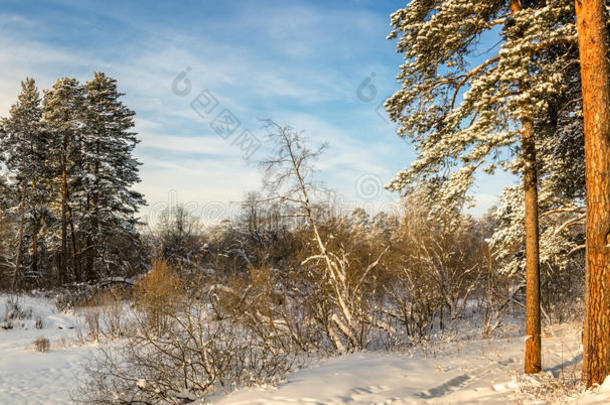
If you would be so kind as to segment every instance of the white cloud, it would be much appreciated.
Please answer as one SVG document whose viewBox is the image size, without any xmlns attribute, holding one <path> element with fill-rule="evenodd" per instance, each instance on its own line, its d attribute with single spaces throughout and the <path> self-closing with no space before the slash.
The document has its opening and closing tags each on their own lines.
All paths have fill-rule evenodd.
<svg viewBox="0 0 610 405">
<path fill-rule="evenodd" d="M 242 125 L 258 134 L 257 118 L 269 117 L 303 130 L 316 143 L 329 141 L 330 147 L 318 165 L 323 179 L 350 200 L 369 201 L 359 196 L 357 181 L 364 175 L 376 176 L 382 185 L 390 181 L 397 171 L 408 165 L 411 150 L 375 113 L 373 104 L 363 104 L 356 100 L 355 91 L 360 81 L 372 71 L 391 77 L 386 66 L 376 60 L 360 64 L 358 58 L 369 60 L 367 41 L 384 41 L 375 30 L 388 24 L 377 15 L 344 7 L 320 10 L 308 5 L 263 6 L 255 5 L 240 7 L 226 20 L 202 22 L 201 26 L 169 27 L 136 19 L 112 9 L 95 7 L 98 14 L 126 25 L 143 36 L 133 39 L 132 51 L 115 58 L 100 55 L 97 48 L 82 46 L 74 49 L 32 40 L 27 28 L 39 23 L 18 16 L 0 15 L 0 116 L 4 116 L 15 99 L 22 79 L 27 76 L 35 76 L 41 88 L 48 88 L 57 77 L 74 76 L 84 81 L 96 70 L 101 70 L 118 79 L 119 88 L 126 93 L 125 103 L 137 112 L 136 129 L 142 142 L 135 150 L 143 164 L 141 171 L 143 182 L 137 186 L 151 204 L 144 212 L 150 212 L 176 193 L 180 201 L 204 204 L 226 204 L 242 198 L 245 192 L 259 188 L 262 174 L 252 165 L 244 162 L 238 149 L 216 135 L 188 105 L 201 89 L 210 89 L 223 107 L 229 108 L 242 121 Z M 188 75 L 193 90 L 188 96 L 180 97 L 171 92 L 172 80 L 188 66 L 191 70 Z M 94 3 L 63 1 L 64 5 L 84 10 Z M 383 201 L 393 200 L 397 196 L 381 189 L 376 198 Z M 315 113 L 323 109 L 338 110 L 336 116 Z M 355 121 L 344 127 L 340 123 L 339 115 Z M 352 60 L 351 66 L 336 66 L 337 60 Z M 253 43 L 247 35 L 256 31 L 258 43 Z M 232 33 L 228 22 L 239 31 Z"/>
</svg>

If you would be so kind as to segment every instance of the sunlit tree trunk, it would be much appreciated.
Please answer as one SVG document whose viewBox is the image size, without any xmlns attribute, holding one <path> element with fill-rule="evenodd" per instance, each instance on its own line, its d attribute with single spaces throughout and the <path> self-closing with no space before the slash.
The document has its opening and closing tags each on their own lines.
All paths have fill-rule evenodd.
<svg viewBox="0 0 610 405">
<path fill-rule="evenodd" d="M 605 2 L 598 0 L 576 0 L 577 25 L 581 70 L 584 120 L 587 200 L 586 261 L 587 275 L 586 279 L 583 372 L 583 377 L 588 387 L 597 382 L 601 384 L 610 372 L 610 264 L 610 87 L 609 79 L 610 69 L 608 61 L 608 36 L 606 22 Z"/>
<path fill-rule="evenodd" d="M 523 175 L 525 210 L 526 286 L 526 342 L 524 368 L 525 373 L 536 373 L 541 371 L 541 332 L 540 309 L 540 286 L 539 253 L 538 199 L 538 188 L 535 140 L 532 117 L 528 116 L 521 117 L 522 131 L 521 143 L 524 168 Z M 511 9 L 514 14 L 521 10 L 521 2 L 517 0 L 511 0 Z"/>
<path fill-rule="evenodd" d="M 17 252 L 14 272 L 12 285 L 12 289 L 15 290 L 19 287 L 19 283 L 21 276 L 21 268 L 23 245 L 25 213 L 26 187 L 26 182 L 22 180 L 21 200 L 20 205 L 20 215 L 19 226 L 18 239 Z"/>
<path fill-rule="evenodd" d="M 526 336 L 525 362 L 524 369 L 525 373 L 536 373 L 541 371 L 541 330 L 540 307 L 540 286 L 539 251 L 538 202 L 536 156 L 535 143 L 531 119 L 525 118 L 522 122 L 523 129 L 522 142 L 524 166 L 523 180 L 525 197 L 525 215 L 526 281 Z"/>
</svg>

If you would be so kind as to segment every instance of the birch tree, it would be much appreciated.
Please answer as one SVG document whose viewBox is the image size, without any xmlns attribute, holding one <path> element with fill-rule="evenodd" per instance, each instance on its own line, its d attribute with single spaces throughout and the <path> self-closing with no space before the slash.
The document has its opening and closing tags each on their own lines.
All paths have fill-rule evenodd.
<svg viewBox="0 0 610 405">
<path fill-rule="evenodd" d="M 324 149 L 324 145 L 314 150 L 309 148 L 303 135 L 288 126 L 281 126 L 272 121 L 267 121 L 268 139 L 274 147 L 274 155 L 262 163 L 265 170 L 265 187 L 272 197 L 280 200 L 285 206 L 292 205 L 296 208 L 295 213 L 307 222 L 312 238 L 315 254 L 305 259 L 301 264 L 305 269 L 312 263 L 319 272 L 319 277 L 314 277 L 319 282 L 331 309 L 325 324 L 327 334 L 333 346 L 341 353 L 355 349 L 362 349 L 365 345 L 362 330 L 372 325 L 383 329 L 388 327 L 371 318 L 372 311 L 363 311 L 361 304 L 368 277 L 371 271 L 375 269 L 387 248 L 375 259 L 361 268 L 354 269 L 345 251 L 334 252 L 329 248 L 320 231 L 312 199 L 316 190 L 316 184 L 313 179 L 314 163 Z M 328 312 L 321 309 L 321 313 Z"/>
</svg>

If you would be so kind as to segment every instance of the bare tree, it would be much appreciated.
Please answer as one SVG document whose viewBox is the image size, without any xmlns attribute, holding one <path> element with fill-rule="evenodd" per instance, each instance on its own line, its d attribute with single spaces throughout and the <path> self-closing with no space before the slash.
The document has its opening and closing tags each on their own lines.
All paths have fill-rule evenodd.
<svg viewBox="0 0 610 405">
<path fill-rule="evenodd" d="M 369 273 L 377 266 L 386 249 L 373 261 L 359 271 L 350 270 L 350 261 L 345 251 L 334 253 L 327 248 L 327 244 L 322 238 L 314 212 L 311 197 L 316 188 L 312 175 L 314 171 L 313 163 L 325 149 L 325 144 L 315 150 L 310 149 L 303 135 L 289 126 L 282 126 L 267 119 L 268 138 L 274 147 L 275 154 L 261 164 L 266 170 L 265 181 L 265 188 L 279 199 L 296 205 L 300 216 L 304 217 L 309 226 L 317 252 L 302 262 L 303 266 L 315 262 L 315 270 L 321 270 L 322 283 L 328 292 L 326 297 L 332 305 L 332 310 L 328 313 L 327 334 L 332 343 L 339 352 L 345 352 L 351 349 L 364 347 L 363 334 L 359 332 L 363 324 L 368 325 L 377 323 L 366 312 L 361 310 L 361 294 Z"/>
</svg>

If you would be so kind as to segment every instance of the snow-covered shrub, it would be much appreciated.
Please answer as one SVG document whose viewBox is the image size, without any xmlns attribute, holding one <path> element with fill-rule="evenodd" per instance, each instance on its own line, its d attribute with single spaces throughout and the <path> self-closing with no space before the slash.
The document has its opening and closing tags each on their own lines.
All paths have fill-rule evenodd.
<svg viewBox="0 0 610 405">
<path fill-rule="evenodd" d="M 324 332 L 310 310 L 310 304 L 314 298 L 304 284 L 300 284 L 293 273 L 288 275 L 268 267 L 252 268 L 248 278 L 234 279 L 225 284 L 216 283 L 209 287 L 211 309 L 216 319 L 229 321 L 241 325 L 266 343 L 272 351 L 278 350 L 294 354 L 323 351 L 331 348 L 323 338 Z M 286 285 L 286 279 L 291 279 L 293 284 Z"/>
<path fill-rule="evenodd" d="M 550 371 L 534 374 L 517 375 L 517 392 L 519 395 L 522 403 L 569 403 L 582 394 L 585 389 L 584 383 L 581 380 L 581 374 L 577 364 L 572 369 L 563 371 L 556 376 Z"/>
<path fill-rule="evenodd" d="M 135 327 L 127 331 L 124 344 L 106 346 L 101 354 L 89 367 L 88 374 L 77 400 L 97 404 L 134 403 L 180 404 L 194 401 L 218 389 L 230 390 L 236 386 L 256 383 L 275 382 L 291 368 L 297 359 L 296 353 L 277 344 L 273 336 L 262 336 L 229 314 L 220 320 L 210 309 L 212 290 L 199 298 L 191 298 L 183 294 L 173 310 L 164 312 L 164 328 L 160 330 L 157 318 L 150 316 L 136 306 L 133 320 Z"/>
<path fill-rule="evenodd" d="M 409 337 L 420 340 L 428 335 L 437 323 L 440 329 L 444 329 L 448 323 L 462 317 L 469 299 L 484 288 L 487 269 L 482 240 L 471 219 L 465 216 L 459 216 L 448 221 L 444 221 L 427 217 L 426 207 L 415 196 L 408 200 L 403 219 L 393 234 L 393 248 L 391 252 L 390 279 L 384 287 L 388 298 L 388 304 L 386 309 L 394 320 L 398 321 Z"/>
<path fill-rule="evenodd" d="M 5 303 L 4 321 L 17 320 L 26 320 L 32 318 L 32 308 L 23 308 L 18 299 L 13 296 L 9 296 Z"/>
<path fill-rule="evenodd" d="M 44 353 L 49 351 L 50 347 L 50 340 L 44 337 L 38 337 L 34 342 L 34 349 L 38 352 Z"/>
<path fill-rule="evenodd" d="M 102 334 L 107 337 L 116 338 L 123 336 L 125 334 L 125 330 L 130 327 L 129 323 L 126 318 L 126 311 L 124 297 L 124 292 L 121 290 L 110 290 L 104 292 L 102 296 L 101 313 L 101 326 Z"/>
<path fill-rule="evenodd" d="M 84 283 L 79 283 L 77 284 L 67 285 L 52 291 L 51 293 L 54 297 L 54 301 L 56 309 L 61 312 L 66 312 L 75 308 L 83 306 L 89 306 L 93 304 L 93 298 L 95 294 L 94 286 Z"/>
</svg>

